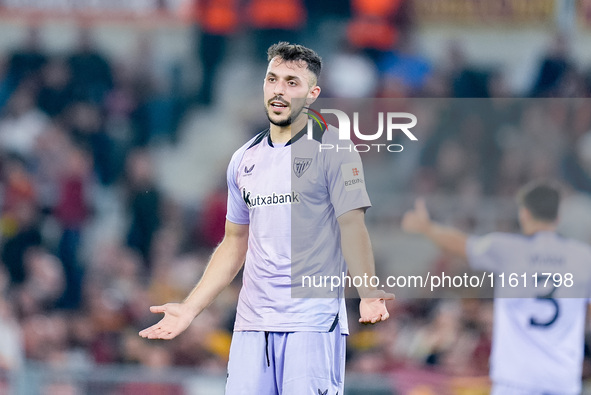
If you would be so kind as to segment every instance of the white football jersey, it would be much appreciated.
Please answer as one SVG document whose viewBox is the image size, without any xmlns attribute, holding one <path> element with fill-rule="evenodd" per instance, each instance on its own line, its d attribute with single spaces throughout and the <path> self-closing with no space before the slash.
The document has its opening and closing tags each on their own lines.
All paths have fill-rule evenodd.
<svg viewBox="0 0 591 395">
<path fill-rule="evenodd" d="M 581 392 L 581 379 L 584 350 L 584 333 L 586 312 L 591 284 L 591 247 L 580 242 L 564 238 L 553 232 L 541 232 L 531 236 L 495 233 L 479 237 L 475 236 L 468 238 L 467 249 L 468 260 L 472 268 L 493 272 L 495 293 L 493 332 L 490 375 L 493 383 L 508 384 L 543 393 L 576 394 Z"/>
<path fill-rule="evenodd" d="M 285 144 L 274 144 L 271 140 L 269 130 L 260 133 L 235 153 L 228 168 L 227 177 L 229 191 L 227 219 L 236 224 L 249 224 L 248 248 L 243 276 L 243 283 L 238 302 L 234 331 L 273 331 L 277 332 L 308 331 L 326 332 L 332 330 L 338 322 L 342 333 L 348 333 L 346 312 L 342 286 L 330 289 L 302 288 L 302 276 L 343 276 L 347 269 L 341 251 L 340 236 L 337 217 L 351 210 L 370 207 L 370 201 L 365 188 L 362 164 L 356 151 L 320 151 L 321 143 L 338 144 L 338 131 L 330 128 L 326 130 L 315 130 L 312 140 L 302 131 Z"/>
</svg>

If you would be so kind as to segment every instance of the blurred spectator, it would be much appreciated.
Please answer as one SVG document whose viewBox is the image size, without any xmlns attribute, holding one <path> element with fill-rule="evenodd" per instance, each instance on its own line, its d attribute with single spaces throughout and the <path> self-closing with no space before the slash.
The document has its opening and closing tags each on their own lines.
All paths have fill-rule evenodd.
<svg viewBox="0 0 591 395">
<path fill-rule="evenodd" d="M 26 273 L 24 263 L 24 255 L 30 247 L 38 246 L 42 243 L 42 239 L 39 224 L 39 213 L 36 205 L 34 188 L 31 177 L 24 168 L 24 164 L 18 160 L 11 160 L 6 166 L 3 176 L 6 184 L 5 198 L 2 216 L 2 239 L 1 260 L 7 268 L 12 284 L 20 284 L 26 279 Z"/>
<path fill-rule="evenodd" d="M 70 83 L 71 77 L 69 65 L 63 58 L 51 58 L 48 63 L 41 69 L 41 88 L 38 95 L 37 104 L 40 109 L 45 112 L 48 116 L 53 117 L 60 115 L 67 105 L 71 103 L 72 99 L 72 87 Z"/>
<path fill-rule="evenodd" d="M 9 91 L 11 92 L 18 87 L 21 83 L 29 78 L 36 78 L 39 71 L 47 61 L 47 55 L 43 53 L 41 46 L 40 34 L 38 26 L 30 26 L 27 31 L 24 43 L 15 50 L 9 57 L 7 71 L 7 75 L 9 83 Z"/>
<path fill-rule="evenodd" d="M 432 71 L 432 67 L 429 61 L 423 56 L 415 52 L 415 46 L 410 42 L 410 38 L 400 39 L 399 44 L 396 49 L 384 55 L 378 65 L 383 82 L 381 96 L 386 97 L 404 97 L 413 96 L 422 91 Z M 399 89 L 393 89 L 390 87 L 399 87 Z"/>
<path fill-rule="evenodd" d="M 176 141 L 177 129 L 186 105 L 183 91 L 181 69 L 180 64 L 159 61 L 158 54 L 154 50 L 152 43 L 147 37 L 140 37 L 138 43 L 138 51 L 130 66 L 133 75 L 129 77 L 129 81 L 120 78 L 116 80 L 117 84 L 111 94 L 126 93 L 127 88 L 124 84 L 128 83 L 134 92 L 134 103 L 130 103 L 131 117 L 133 124 L 133 146 L 143 147 L 159 138 L 165 138 L 172 142 Z M 126 76 L 120 73 L 117 77 Z"/>
<path fill-rule="evenodd" d="M 199 219 L 197 232 L 198 238 L 203 246 L 208 249 L 215 248 L 223 239 L 225 232 L 226 204 L 227 204 L 227 193 L 225 184 L 219 186 L 215 189 L 205 198 L 201 211 L 201 215 Z"/>
<path fill-rule="evenodd" d="M 75 100 L 86 101 L 97 104 L 101 104 L 109 90 L 113 87 L 113 78 L 110 64 L 106 58 L 96 49 L 92 40 L 91 31 L 87 28 L 80 28 L 79 33 L 77 51 L 70 55 L 68 61 L 71 71 L 71 75 L 72 93 Z"/>
<path fill-rule="evenodd" d="M 113 89 L 107 94 L 104 104 L 105 116 L 105 127 L 107 134 L 113 138 L 116 146 L 120 147 L 122 156 L 130 146 L 137 143 L 141 140 L 140 145 L 145 145 L 144 135 L 148 135 L 148 132 L 135 128 L 133 122 L 133 114 L 137 109 L 141 98 L 151 93 L 152 86 L 150 70 L 146 67 L 137 69 L 135 64 L 129 64 L 121 62 L 113 66 L 114 85 Z"/>
<path fill-rule="evenodd" d="M 323 82 L 326 87 L 327 93 L 322 96 L 327 97 L 333 96 L 337 98 L 355 98 L 374 97 L 376 93 L 378 84 L 378 75 L 377 68 L 373 61 L 362 52 L 351 47 L 344 43 L 343 48 L 335 53 L 327 62 L 327 69 L 324 73 Z"/>
<path fill-rule="evenodd" d="M 11 279 L 11 283 L 16 284 L 22 283 L 26 278 L 26 272 L 24 266 L 24 257 L 28 249 L 31 247 L 39 246 L 42 242 L 41 235 L 36 219 L 36 208 L 30 203 L 22 203 L 16 208 L 18 229 L 14 235 L 6 237 L 2 250 L 2 261 L 7 268 Z"/>
<path fill-rule="evenodd" d="M 68 117 L 73 143 L 92 154 L 92 161 L 95 173 L 99 181 L 104 185 L 110 185 L 118 179 L 121 167 L 120 160 L 122 159 L 116 157 L 116 149 L 114 141 L 105 131 L 100 107 L 89 102 L 77 102 L 68 107 Z"/>
<path fill-rule="evenodd" d="M 239 27 L 240 4 L 239 0 L 190 0 L 187 12 L 189 20 L 194 24 L 194 34 L 196 46 L 196 51 L 202 67 L 202 82 L 197 98 L 197 103 L 209 106 L 214 100 L 214 90 L 216 86 L 217 72 L 225 56 L 227 46 L 230 39 L 237 31 Z"/>
<path fill-rule="evenodd" d="M 540 61 L 539 67 L 530 94 L 533 97 L 556 97 L 568 73 L 573 66 L 569 55 L 567 39 L 565 35 L 558 34 L 553 40 L 548 51 Z"/>
<path fill-rule="evenodd" d="M 490 83 L 492 72 L 485 68 L 472 65 L 467 59 L 464 49 L 461 43 L 457 40 L 453 40 L 448 43 L 448 49 L 446 52 L 447 59 L 443 67 L 443 72 L 445 73 L 450 85 L 450 92 L 452 97 L 461 98 L 485 98 L 490 97 Z"/>
<path fill-rule="evenodd" d="M 0 150 L 19 154 L 30 163 L 36 140 L 45 130 L 49 124 L 49 118 L 35 106 L 36 98 L 36 89 L 34 85 L 25 84 L 20 86 L 12 95 L 5 109 L 5 113 L 0 122 Z"/>
<path fill-rule="evenodd" d="M 407 1 L 403 0 L 351 0 L 352 15 L 347 28 L 347 37 L 351 45 L 356 48 L 363 50 L 374 62 L 378 63 L 386 53 L 394 49 L 401 37 L 401 27 L 404 31 L 408 26 Z"/>
<path fill-rule="evenodd" d="M 175 67 L 170 74 L 175 74 L 170 78 L 175 82 L 157 87 L 147 96 L 142 99 L 133 114 L 133 118 L 135 122 L 135 138 L 134 145 L 142 147 L 158 139 L 163 140 L 163 138 L 172 142 L 176 141 L 176 131 L 179 124 L 184 107 L 184 103 L 180 92 L 180 76 L 177 74 L 181 71 Z"/>
<path fill-rule="evenodd" d="M 140 150 L 136 150 L 128 156 L 126 172 L 129 185 L 129 211 L 131 215 L 131 223 L 127 237 L 127 245 L 137 250 L 142 255 L 145 265 L 149 268 L 151 262 L 150 255 L 153 237 L 156 230 L 160 227 L 161 221 L 160 217 L 162 200 L 161 194 L 155 182 L 152 166 L 152 162 L 148 152 Z"/>
<path fill-rule="evenodd" d="M 91 162 L 86 152 L 80 149 L 73 148 L 68 153 L 59 181 L 59 195 L 56 207 L 54 208 L 56 218 L 61 226 L 62 232 L 58 248 L 58 255 L 64 265 L 66 281 L 66 291 L 62 299 L 61 306 L 68 308 L 75 308 L 80 304 L 83 269 L 79 259 L 79 247 L 81 243 L 81 233 L 90 213 L 88 192 L 91 170 Z"/>
<path fill-rule="evenodd" d="M 65 129 L 62 123 L 53 122 L 41 136 L 37 139 L 34 152 L 35 160 L 32 167 L 37 202 L 42 211 L 49 212 L 58 205 L 61 179 L 72 149 L 72 142 L 69 132 Z"/>
<path fill-rule="evenodd" d="M 90 213 L 88 191 L 88 185 L 91 173 L 92 161 L 88 158 L 88 154 L 84 151 L 78 148 L 72 148 L 67 154 L 67 159 L 59 179 L 60 187 L 60 191 L 58 201 L 55 210 L 55 215 L 64 229 L 75 230 L 79 231 L 82 228 Z"/>
<path fill-rule="evenodd" d="M 28 203 L 33 204 L 36 199 L 36 189 L 33 178 L 27 169 L 27 165 L 23 158 L 15 154 L 5 155 L 0 179 L 3 181 L 3 199 L 1 209 L 3 225 L 4 225 L 2 230 L 4 234 L 12 234 L 18 229 L 17 212 L 19 205 L 23 203 Z"/>
<path fill-rule="evenodd" d="M 64 268 L 58 258 L 50 254 L 41 247 L 28 249 L 25 256 L 25 265 L 27 274 L 26 280 L 17 291 L 18 304 L 20 309 L 19 313 L 24 316 L 30 316 L 36 314 L 41 314 L 56 308 L 57 302 L 62 295 L 66 285 L 66 280 L 64 274 Z"/>
<path fill-rule="evenodd" d="M 285 0 L 278 2 L 271 0 L 249 0 L 246 11 L 246 16 L 250 27 L 253 29 L 255 37 L 255 59 L 258 61 L 266 62 L 266 58 L 267 50 L 271 45 L 280 41 L 285 41 L 293 43 L 298 43 L 300 34 L 306 23 L 307 13 L 302 0 Z"/>
<path fill-rule="evenodd" d="M 454 76 L 452 83 L 452 88 L 453 96 L 459 98 L 485 98 L 490 97 L 489 89 L 490 85 L 489 81 L 491 75 L 489 71 L 480 69 L 475 67 L 466 67 L 468 68 L 461 69 L 458 74 Z"/>
</svg>

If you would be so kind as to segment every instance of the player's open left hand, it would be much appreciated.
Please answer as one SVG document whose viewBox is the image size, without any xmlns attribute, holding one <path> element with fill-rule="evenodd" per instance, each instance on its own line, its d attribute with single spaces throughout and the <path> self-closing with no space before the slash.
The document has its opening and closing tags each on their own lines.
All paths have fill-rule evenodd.
<svg viewBox="0 0 591 395">
<path fill-rule="evenodd" d="M 374 324 L 378 322 L 387 320 L 390 317 L 385 304 L 386 300 L 394 300 L 394 294 L 387 293 L 381 290 L 373 291 L 373 295 L 369 295 L 372 297 L 365 297 L 361 299 L 360 306 L 360 317 L 359 322 L 365 324 Z"/>
<path fill-rule="evenodd" d="M 404 231 L 410 233 L 426 234 L 429 230 L 431 223 L 430 216 L 426 206 L 425 200 L 422 198 L 417 198 L 415 201 L 414 209 L 406 212 L 403 217 L 401 226 Z"/>
<path fill-rule="evenodd" d="M 150 339 L 172 339 L 184 331 L 191 323 L 195 316 L 190 310 L 187 305 L 179 303 L 168 303 L 161 306 L 151 306 L 149 310 L 153 313 L 164 313 L 164 317 L 157 323 L 139 332 L 139 336 Z"/>
</svg>

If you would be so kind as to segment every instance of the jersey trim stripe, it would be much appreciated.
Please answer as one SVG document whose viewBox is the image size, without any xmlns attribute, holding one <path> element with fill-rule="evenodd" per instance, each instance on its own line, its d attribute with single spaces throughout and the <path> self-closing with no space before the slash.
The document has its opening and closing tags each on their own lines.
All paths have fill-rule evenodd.
<svg viewBox="0 0 591 395">
<path fill-rule="evenodd" d="M 326 129 L 323 127 L 321 127 L 317 124 L 313 124 L 312 136 L 314 140 L 320 143 L 322 143 L 322 138 Z M 307 133 L 307 127 L 305 127 L 295 135 L 285 144 L 288 145 L 295 143 Z"/>
<path fill-rule="evenodd" d="M 253 142 L 247 149 L 249 149 L 255 146 L 261 142 L 266 136 L 270 136 L 270 129 L 265 129 L 257 135 Z"/>
<path fill-rule="evenodd" d="M 258 134 L 252 144 L 247 148 L 249 149 L 258 144 L 266 137 L 268 142 L 269 146 L 274 147 L 271 137 L 270 133 L 270 129 L 266 129 Z M 326 130 L 325 128 L 317 125 L 318 124 L 313 124 L 312 134 L 313 140 L 317 141 L 318 143 L 322 143 L 322 139 L 324 134 Z M 307 133 L 307 127 L 305 127 L 296 134 L 289 140 L 286 142 L 285 147 L 291 145 L 296 142 L 301 138 Z"/>
</svg>

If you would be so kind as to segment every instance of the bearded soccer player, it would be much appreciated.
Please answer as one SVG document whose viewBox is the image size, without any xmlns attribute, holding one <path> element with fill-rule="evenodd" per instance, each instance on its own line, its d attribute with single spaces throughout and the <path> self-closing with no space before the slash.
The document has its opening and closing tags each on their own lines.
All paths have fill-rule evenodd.
<svg viewBox="0 0 591 395">
<path fill-rule="evenodd" d="M 347 266 L 352 276 L 374 276 L 374 261 L 364 216 L 370 202 L 364 186 L 361 160 L 357 152 L 319 151 L 320 144 L 340 144 L 336 128 L 315 127 L 312 139 L 306 133 L 308 118 L 305 107 L 315 101 L 321 90 L 317 83 L 321 68 L 321 58 L 312 50 L 302 46 L 281 42 L 268 49 L 268 66 L 263 86 L 264 105 L 270 126 L 238 149 L 233 156 L 227 171 L 228 197 L 225 237 L 213 254 L 201 280 L 183 302 L 150 307 L 152 312 L 165 314 L 160 322 L 140 332 L 141 336 L 152 339 L 172 339 L 186 329 L 194 318 L 201 313 L 232 280 L 244 264 L 243 283 L 239 298 L 228 367 L 227 394 L 262 395 L 343 394 L 345 351 L 345 336 L 349 333 L 342 286 L 330 297 L 305 297 L 307 292 L 300 292 L 301 297 L 294 297 L 294 275 L 317 274 L 346 274 Z M 389 318 L 385 302 L 394 296 L 366 286 L 358 289 L 361 297 L 359 322 L 372 324 Z"/>
<path fill-rule="evenodd" d="M 402 226 L 405 231 L 424 235 L 444 250 L 466 259 L 472 268 L 496 273 L 493 330 L 490 376 L 493 384 L 492 395 L 572 395 L 581 393 L 581 380 L 584 349 L 584 331 L 591 277 L 591 247 L 581 242 L 565 238 L 556 233 L 560 198 L 559 187 L 547 182 L 531 182 L 518 193 L 521 235 L 497 232 L 482 236 L 469 236 L 456 229 L 438 224 L 431 220 L 424 202 L 418 199 L 414 208 L 403 216 Z M 500 287 L 500 273 L 505 279 L 504 287 Z M 510 286 L 508 280 L 513 273 L 513 282 Z M 556 282 L 558 272 L 562 281 Z M 551 277 L 543 277 L 546 272 Z"/>
</svg>

